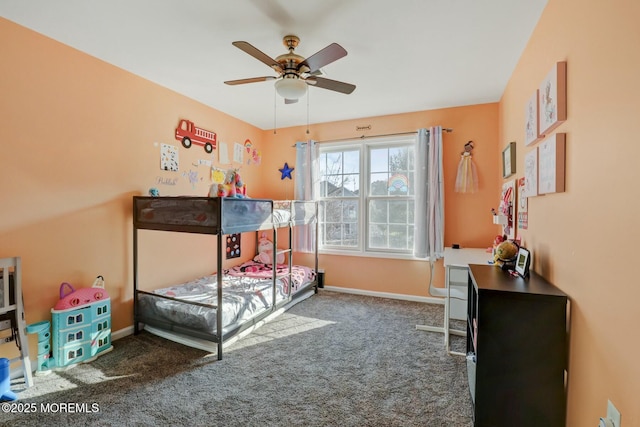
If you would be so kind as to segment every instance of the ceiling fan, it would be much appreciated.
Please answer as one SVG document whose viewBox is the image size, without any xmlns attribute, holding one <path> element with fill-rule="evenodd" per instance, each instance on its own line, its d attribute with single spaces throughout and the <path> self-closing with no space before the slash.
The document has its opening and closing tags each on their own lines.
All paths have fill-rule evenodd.
<svg viewBox="0 0 640 427">
<path fill-rule="evenodd" d="M 223 83 L 230 85 L 235 85 L 273 80 L 277 80 L 275 84 L 276 92 L 284 98 L 287 104 L 294 103 L 305 94 L 309 85 L 346 94 L 351 94 L 357 86 L 351 84 L 325 78 L 319 76 L 321 68 L 347 55 L 346 50 L 337 43 L 333 43 L 307 58 L 303 57 L 293 52 L 301 40 L 296 35 L 288 35 L 283 38 L 283 44 L 288 48 L 289 52 L 278 56 L 275 60 L 246 41 L 236 41 L 232 44 L 270 67 L 280 75 L 276 76 L 267 76 L 227 81 Z"/>
</svg>

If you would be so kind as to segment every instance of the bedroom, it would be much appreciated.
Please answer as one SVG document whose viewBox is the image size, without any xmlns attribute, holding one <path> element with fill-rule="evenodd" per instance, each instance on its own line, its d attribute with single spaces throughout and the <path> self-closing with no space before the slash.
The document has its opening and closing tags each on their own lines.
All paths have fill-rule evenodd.
<svg viewBox="0 0 640 427">
<path fill-rule="evenodd" d="M 550 0 L 500 99 L 492 103 L 415 112 L 313 125 L 310 130 L 315 139 L 324 140 L 351 135 L 356 126 L 371 124 L 376 133 L 412 131 L 420 127 L 441 124 L 455 130 L 444 139 L 453 149 L 445 153 L 447 165 L 456 165 L 462 145 L 470 138 L 486 145 L 474 152 L 483 183 L 480 194 L 463 198 L 447 191 L 446 245 L 487 246 L 498 230 L 490 224 L 490 209 L 497 204 L 501 187 L 500 154 L 508 142 L 517 141 L 517 176 L 524 167 L 523 111 L 530 92 L 556 60 L 568 61 L 568 119 L 561 128 L 567 135 L 567 192 L 543 197 L 531 201 L 529 230 L 521 233 L 525 243 L 537 256 L 533 268 L 566 292 L 572 299 L 571 350 L 567 426 L 593 425 L 605 411 L 608 398 L 620 409 L 625 425 L 640 425 L 635 399 L 640 393 L 640 373 L 633 357 L 640 349 L 632 334 L 639 289 L 620 266 L 632 265 L 633 247 L 639 233 L 634 217 L 633 183 L 639 179 L 633 158 L 639 85 L 635 77 L 640 66 L 636 44 L 639 37 L 632 17 L 638 16 L 638 5 L 619 0 L 614 7 L 567 0 Z M 293 164 L 293 141 L 306 138 L 306 126 L 278 129 L 278 134 L 262 130 L 4 20 L 0 21 L 1 40 L 13 40 L 9 46 L 3 45 L 3 61 L 21 66 L 2 68 L 2 109 L 3 125 L 0 129 L 3 164 L 3 193 L 12 209 L 2 211 L 1 256 L 22 255 L 28 321 L 46 319 L 55 301 L 59 282 L 86 283 L 97 274 L 104 274 L 113 298 L 113 331 L 131 327 L 131 196 L 145 192 L 159 174 L 156 142 L 173 144 L 172 134 L 179 116 L 214 126 L 228 141 L 249 139 L 264 152 L 261 165 L 242 169 L 250 193 L 281 199 L 293 197 L 293 182 L 281 179 L 278 170 L 285 160 Z M 385 293 L 390 279 L 407 284 L 390 292 L 425 297 L 428 268 L 419 262 L 406 262 L 405 278 L 387 274 L 397 262 L 381 260 L 344 270 L 344 258 L 325 256 L 321 263 L 330 285 Z M 153 252 L 153 268 L 146 272 L 161 285 L 192 278 L 193 272 L 210 271 L 209 241 L 201 236 L 159 236 L 146 243 L 149 248 L 163 248 Z M 174 188 L 156 185 L 167 194 L 204 194 L 204 185 L 182 181 Z M 180 150 L 181 163 L 188 166 L 202 157 L 194 150 Z M 442 269 L 435 278 L 442 284 Z M 369 277 L 382 277 L 373 284 Z"/>
</svg>

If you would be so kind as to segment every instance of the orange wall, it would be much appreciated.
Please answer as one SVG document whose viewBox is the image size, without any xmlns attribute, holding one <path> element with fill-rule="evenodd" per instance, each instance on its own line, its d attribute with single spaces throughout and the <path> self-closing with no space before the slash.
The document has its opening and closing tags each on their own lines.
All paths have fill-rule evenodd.
<svg viewBox="0 0 640 427">
<path fill-rule="evenodd" d="M 206 195 L 210 184 L 208 167 L 198 165 L 199 160 L 210 160 L 221 168 L 240 167 L 250 195 L 261 197 L 293 198 L 293 181 L 281 181 L 278 169 L 286 160 L 295 167 L 294 141 L 307 138 L 303 128 L 279 129 L 277 135 L 254 127 L 67 46 L 0 18 L 0 40 L 5 40 L 0 75 L 0 113 L 4 124 L 0 126 L 1 192 L 5 205 L 0 212 L 0 257 L 20 255 L 23 260 L 23 288 L 27 323 L 50 319 L 50 309 L 56 304 L 60 284 L 66 281 L 77 287 L 89 286 L 97 275 L 103 275 L 112 301 L 113 331 L 132 325 L 132 253 L 131 196 L 145 195 L 150 187 L 158 187 L 162 195 Z M 355 125 L 372 124 L 371 134 L 403 132 L 439 124 L 456 130 L 445 135 L 446 221 L 446 245 L 456 242 L 464 246 L 486 246 L 496 232 L 489 224 L 489 211 L 497 202 L 497 141 L 498 103 L 455 108 L 312 126 L 310 137 L 319 140 L 357 136 Z M 212 272 L 215 268 L 215 237 L 186 234 L 141 231 L 139 256 L 141 287 L 148 290 Z M 427 296 L 428 269 L 425 262 L 326 257 L 321 261 L 331 285 L 412 295 Z M 180 117 L 192 120 L 198 125 L 216 132 L 220 142 L 231 144 L 249 139 L 262 153 L 262 163 L 220 165 L 215 155 L 207 155 L 201 147 L 183 148 L 172 135 Z M 480 192 L 462 195 L 452 192 L 459 155 L 468 139 L 476 143 L 474 154 L 480 176 Z M 160 143 L 178 146 L 180 171 L 172 172 L 160 170 Z M 243 235 L 243 259 L 253 255 L 254 239 Z M 189 173 L 198 173 L 195 182 L 189 182 Z M 442 284 L 441 267 L 436 282 Z"/>
<path fill-rule="evenodd" d="M 24 295 L 27 323 L 50 318 L 49 310 L 57 302 L 60 283 L 66 281 L 77 287 L 90 286 L 96 275 L 103 275 L 112 300 L 113 331 L 132 325 L 132 232 L 131 195 L 146 195 L 149 187 L 157 187 L 163 195 L 207 195 L 210 175 L 207 166 L 196 166 L 200 159 L 211 160 L 202 147 L 183 148 L 173 135 L 180 118 L 187 118 L 204 128 L 217 132 L 219 141 L 243 143 L 248 137 L 260 149 L 263 131 L 164 88 L 0 18 L 0 38 L 3 42 L 0 72 L 0 158 L 2 162 L 0 185 L 0 257 L 20 255 L 23 261 Z M 141 279 L 160 285 L 210 272 L 215 268 L 215 237 L 144 231 L 141 235 Z M 160 170 L 160 142 L 179 147 L 180 171 L 172 172 Z M 250 190 L 260 192 L 259 165 L 241 165 L 243 176 Z M 253 255 L 254 239 L 247 239 L 245 254 Z M 159 184 L 157 179 L 176 180 L 176 185 Z M 188 172 L 198 173 L 195 183 L 189 181 Z"/>
<path fill-rule="evenodd" d="M 639 238 L 637 184 L 640 179 L 636 150 L 638 145 L 640 84 L 640 32 L 637 21 L 640 14 L 640 2 L 628 0 L 604 2 L 575 0 L 550 0 L 511 78 L 500 103 L 500 143 L 504 146 L 510 141 L 517 141 L 517 175 L 522 176 L 525 153 L 531 148 L 524 146 L 524 107 L 529 97 L 556 61 L 567 61 L 568 120 L 556 130 L 566 133 L 566 192 L 529 199 L 529 229 L 521 233 L 525 244 L 533 251 L 534 268 L 571 297 L 571 320 L 568 409 L 567 425 L 573 427 L 597 425 L 598 417 L 606 415 L 607 399 L 611 400 L 621 412 L 623 426 L 640 426 L 640 365 L 637 361 L 640 348 L 636 326 L 639 321 L 640 287 L 633 271 Z"/>
<path fill-rule="evenodd" d="M 498 167 L 498 103 L 444 109 L 311 125 L 307 134 L 307 126 L 280 129 L 265 133 L 265 145 L 268 149 L 263 158 L 265 182 L 269 182 L 266 196 L 274 198 L 294 198 L 294 180 L 281 180 L 279 169 L 286 162 L 295 167 L 295 149 L 291 147 L 295 142 L 311 139 L 319 141 L 394 133 L 411 132 L 423 127 L 440 125 L 455 131 L 443 135 L 443 154 L 445 189 L 445 246 L 457 243 L 464 247 L 488 247 L 498 230 L 491 222 L 491 208 L 496 207 L 499 199 L 498 178 L 494 172 Z M 428 263 L 421 261 L 400 260 L 322 255 L 320 259 L 320 267 L 325 269 L 327 284 L 332 286 L 418 296 L 428 296 L 429 268 Z M 474 141 L 473 159 L 477 167 L 480 185 L 479 192 L 463 194 L 453 192 L 458 165 L 464 144 L 470 140 Z M 435 284 L 443 285 L 443 273 L 441 267 L 436 270 Z M 368 126 L 372 128 L 364 132 L 355 130 L 357 126 Z"/>
</svg>

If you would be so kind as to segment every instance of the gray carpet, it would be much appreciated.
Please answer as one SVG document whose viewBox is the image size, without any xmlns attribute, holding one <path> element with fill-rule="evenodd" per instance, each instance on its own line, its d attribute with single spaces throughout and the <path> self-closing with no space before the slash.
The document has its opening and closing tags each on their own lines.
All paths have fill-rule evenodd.
<svg viewBox="0 0 640 427">
<path fill-rule="evenodd" d="M 415 324 L 442 324 L 442 306 L 321 291 L 227 348 L 222 361 L 205 352 L 171 342 L 145 332 L 116 341 L 113 350 L 90 363 L 34 378 L 35 386 L 25 390 L 18 381 L 13 384 L 22 404 L 30 406 L 36 413 L 0 414 L 0 424 L 15 426 L 110 426 L 114 425 L 157 426 L 471 426 L 471 408 L 464 357 L 446 355 L 441 334 L 415 330 Z M 453 348 L 463 350 L 464 338 L 455 338 Z M 72 405 L 64 411 L 66 402 Z"/>
</svg>

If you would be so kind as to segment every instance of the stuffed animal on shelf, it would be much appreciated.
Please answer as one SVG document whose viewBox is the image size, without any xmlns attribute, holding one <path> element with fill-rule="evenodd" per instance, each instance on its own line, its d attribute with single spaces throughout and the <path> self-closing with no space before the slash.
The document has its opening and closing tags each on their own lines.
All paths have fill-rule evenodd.
<svg viewBox="0 0 640 427">
<path fill-rule="evenodd" d="M 258 242 L 258 255 L 255 256 L 254 261 L 259 262 L 265 264 L 273 264 L 274 250 L 274 246 L 272 241 L 267 238 L 265 233 L 262 234 Z M 285 259 L 284 254 L 279 253 L 276 258 L 277 264 L 283 264 Z"/>
<path fill-rule="evenodd" d="M 247 197 L 246 192 L 246 186 L 242 180 L 238 170 L 236 169 L 231 169 L 226 172 L 225 182 L 221 184 L 212 184 L 209 191 L 209 197 L 222 197 L 245 198 Z"/>
</svg>

